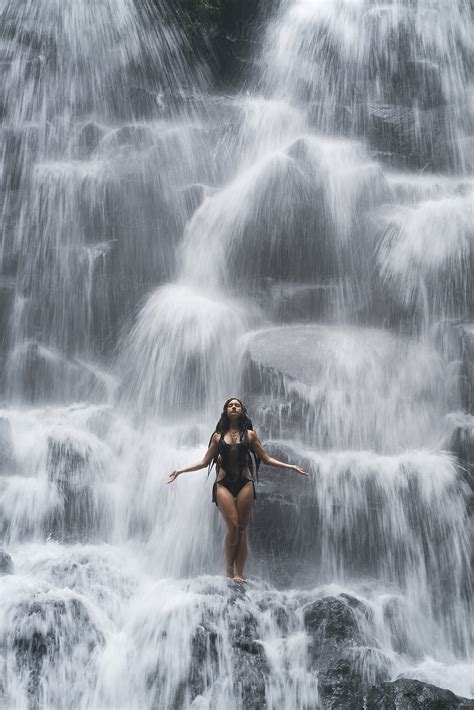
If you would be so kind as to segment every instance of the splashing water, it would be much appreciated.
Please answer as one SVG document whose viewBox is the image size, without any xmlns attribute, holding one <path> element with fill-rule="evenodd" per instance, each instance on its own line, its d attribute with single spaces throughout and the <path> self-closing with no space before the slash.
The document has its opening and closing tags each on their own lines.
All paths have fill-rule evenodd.
<svg viewBox="0 0 474 710">
<path fill-rule="evenodd" d="M 255 74 L 247 78 L 248 94 L 224 97 L 208 91 L 209 72 L 179 28 L 180 18 L 171 4 L 73 0 L 3 1 L 1 54 L 4 73 L 0 265 L 1 380 L 0 441 L 0 525 L 2 544 L 13 557 L 13 574 L 0 575 L 1 697 L 7 707 L 166 708 L 324 708 L 330 672 L 348 666 L 362 689 L 400 676 L 419 679 L 473 698 L 469 494 L 467 474 L 447 443 L 468 415 L 448 414 L 461 408 L 460 350 L 453 322 L 472 318 L 472 179 L 468 176 L 470 132 L 468 62 L 472 46 L 468 2 L 338 0 L 286 0 L 268 23 Z M 273 455 L 303 465 L 313 474 L 310 480 L 263 468 L 250 530 L 249 584 L 238 590 L 221 578 L 223 523 L 211 502 L 211 483 L 201 471 L 164 488 L 170 470 L 200 459 L 225 398 L 242 394 L 263 441 Z"/>
</svg>

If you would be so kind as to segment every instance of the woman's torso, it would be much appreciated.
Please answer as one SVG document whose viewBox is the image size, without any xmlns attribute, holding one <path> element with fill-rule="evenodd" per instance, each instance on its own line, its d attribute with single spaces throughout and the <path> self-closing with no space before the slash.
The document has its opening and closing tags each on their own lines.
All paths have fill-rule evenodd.
<svg viewBox="0 0 474 710">
<path fill-rule="evenodd" d="M 217 481 L 221 480 L 225 478 L 233 480 L 237 480 L 241 478 L 252 480 L 249 468 L 249 446 L 246 434 L 242 436 L 239 442 L 226 441 L 226 434 L 222 434 L 218 445 L 219 457 L 219 464 L 217 474 Z"/>
</svg>

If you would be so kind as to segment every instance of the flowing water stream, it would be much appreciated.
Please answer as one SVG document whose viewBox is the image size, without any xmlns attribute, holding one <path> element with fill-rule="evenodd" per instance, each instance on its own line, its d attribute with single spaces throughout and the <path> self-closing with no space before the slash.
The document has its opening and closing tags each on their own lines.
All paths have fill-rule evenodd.
<svg viewBox="0 0 474 710">
<path fill-rule="evenodd" d="M 325 695 L 308 624 L 308 609 L 329 599 L 354 622 L 351 662 L 366 685 L 400 677 L 420 679 L 472 699 L 474 687 L 469 487 L 457 457 L 446 449 L 462 408 L 458 322 L 472 319 L 473 230 L 469 64 L 473 48 L 468 1 L 402 0 L 285 0 L 266 24 L 253 71 L 241 93 L 224 97 L 209 92 L 210 72 L 193 52 L 172 4 L 115 0 L 0 0 L 1 38 L 2 224 L 0 247 L 0 351 L 2 399 L 0 413 L 0 536 L 15 572 L 0 577 L 0 699 L 6 708 L 319 708 Z M 223 525 L 211 500 L 211 482 L 204 471 L 184 476 L 171 488 L 163 485 L 171 469 L 200 459 L 226 397 L 241 394 L 267 450 L 311 470 L 311 480 L 263 467 L 250 533 L 249 584 L 241 591 L 223 579 Z"/>
</svg>

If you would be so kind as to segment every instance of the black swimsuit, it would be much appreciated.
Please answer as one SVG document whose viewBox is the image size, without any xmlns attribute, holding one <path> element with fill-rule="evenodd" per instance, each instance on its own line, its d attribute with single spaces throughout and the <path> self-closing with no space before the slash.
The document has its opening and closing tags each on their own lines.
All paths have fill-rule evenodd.
<svg viewBox="0 0 474 710">
<path fill-rule="evenodd" d="M 255 487 L 253 479 L 244 476 L 244 471 L 249 468 L 249 461 L 250 457 L 247 437 L 236 444 L 228 444 L 222 435 L 218 445 L 219 457 L 220 455 L 219 467 L 225 470 L 225 476 L 221 479 L 215 482 L 213 488 L 212 500 L 217 506 L 216 493 L 216 488 L 217 484 L 221 485 L 228 489 L 235 498 L 242 489 L 247 483 L 252 483 L 254 494 L 254 499 L 256 498 Z"/>
</svg>

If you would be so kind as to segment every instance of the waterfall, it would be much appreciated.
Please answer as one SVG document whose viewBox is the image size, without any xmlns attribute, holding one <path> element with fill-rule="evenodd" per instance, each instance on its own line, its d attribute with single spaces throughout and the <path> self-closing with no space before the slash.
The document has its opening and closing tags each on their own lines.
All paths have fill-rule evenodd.
<svg viewBox="0 0 474 710">
<path fill-rule="evenodd" d="M 474 698 L 471 554 L 472 441 L 472 308 L 473 222 L 469 64 L 473 47 L 468 0 L 444 4 L 429 0 L 284 0 L 265 21 L 239 91 L 223 95 L 212 84 L 211 57 L 202 58 L 176 3 L 125 0 L 0 0 L 3 88 L 0 121 L 3 136 L 0 251 L 0 617 L 0 700 L 11 708 L 335 708 L 376 707 L 375 694 L 416 682 L 438 686 L 430 692 Z M 243 396 L 263 444 L 273 456 L 305 466 L 311 479 L 262 466 L 249 533 L 248 583 L 242 589 L 222 578 L 224 525 L 211 499 L 211 480 L 204 471 L 185 475 L 165 488 L 170 471 L 201 459 L 223 403 L 228 396 Z"/>
</svg>

